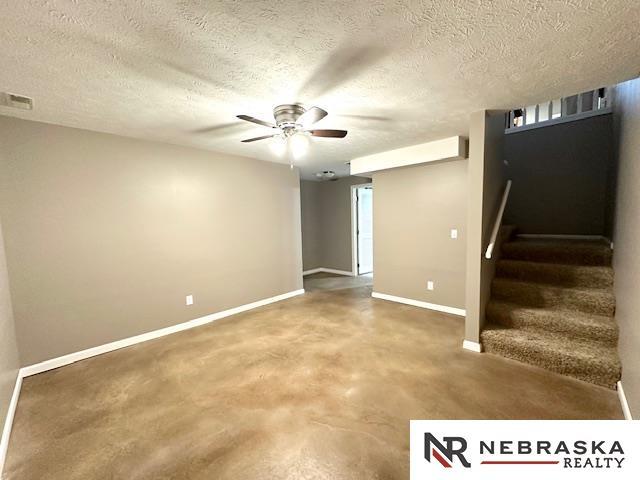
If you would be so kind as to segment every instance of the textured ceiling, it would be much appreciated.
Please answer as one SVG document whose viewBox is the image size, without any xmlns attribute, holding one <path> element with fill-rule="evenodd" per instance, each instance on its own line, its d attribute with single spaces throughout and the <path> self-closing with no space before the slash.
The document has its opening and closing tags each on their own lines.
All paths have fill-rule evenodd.
<svg viewBox="0 0 640 480">
<path fill-rule="evenodd" d="M 235 1 L 69 0 L 0 0 L 0 90 L 34 97 L 35 108 L 31 113 L 0 107 L 1 114 L 141 138 L 166 141 L 274 161 L 267 141 L 241 145 L 240 139 L 269 133 L 268 129 L 235 120 L 238 113 L 270 120 L 273 105 L 294 101 L 327 109 L 330 113 L 317 127 L 349 129 L 346 139 L 313 139 L 308 156 L 299 162 L 305 175 L 328 168 L 346 173 L 345 162 L 359 156 L 466 132 L 469 112 L 484 108 L 504 108 L 537 102 L 621 81 L 640 73 L 640 0 L 532 0 L 342 1 L 312 0 Z"/>
</svg>

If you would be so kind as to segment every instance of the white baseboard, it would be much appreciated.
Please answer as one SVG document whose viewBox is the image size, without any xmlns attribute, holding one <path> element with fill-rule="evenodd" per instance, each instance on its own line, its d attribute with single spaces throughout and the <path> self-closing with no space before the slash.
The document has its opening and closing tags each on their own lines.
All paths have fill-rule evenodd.
<svg viewBox="0 0 640 480">
<path fill-rule="evenodd" d="M 73 363 L 88 358 L 136 344 L 206 324 L 235 314 L 243 312 L 269 304 L 290 298 L 304 293 L 304 289 L 300 289 L 223 311 L 215 313 L 179 324 L 127 338 L 48 360 L 29 366 L 21 368 L 21 373 L 22 377 L 26 377 Z"/>
<path fill-rule="evenodd" d="M 376 292 L 372 292 L 371 297 L 391 301 L 418 307 L 447 313 L 462 316 L 466 316 L 466 311 L 463 309 L 447 306 L 435 304 L 417 300 L 401 297 Z"/>
<path fill-rule="evenodd" d="M 18 372 L 14 388 L 7 412 L 5 421 L 0 439 L 0 479 L 2 478 L 9 442 L 11 432 L 14 418 L 20 393 L 21 389 L 22 381 L 21 371 Z"/>
<path fill-rule="evenodd" d="M 304 289 L 300 289 L 223 311 L 215 313 L 186 322 L 121 340 L 62 356 L 19 369 L 13 393 L 0 439 L 0 480 L 1 480 L 12 427 L 23 378 L 57 368 L 88 358 L 136 344 L 203 325 L 233 315 L 283 300 L 305 293 Z"/>
<path fill-rule="evenodd" d="M 625 395 L 621 381 L 617 381 L 617 389 L 619 400 L 620 401 L 623 413 L 626 420 L 633 420 L 631 412 Z"/>
<path fill-rule="evenodd" d="M 321 267 L 320 268 L 310 269 L 312 270 L 303 271 L 303 276 L 305 276 L 317 273 L 331 273 L 340 275 L 351 276 L 355 276 L 353 272 L 349 271 L 340 270 Z"/>
<path fill-rule="evenodd" d="M 463 349 L 464 349 L 478 353 L 482 353 L 482 346 L 480 343 L 467 340 L 463 340 Z"/>
</svg>

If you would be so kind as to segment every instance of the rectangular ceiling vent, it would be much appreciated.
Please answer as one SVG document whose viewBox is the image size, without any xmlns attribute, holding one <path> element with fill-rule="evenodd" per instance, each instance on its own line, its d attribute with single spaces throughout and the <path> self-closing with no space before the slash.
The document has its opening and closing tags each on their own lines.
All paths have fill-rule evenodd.
<svg viewBox="0 0 640 480">
<path fill-rule="evenodd" d="M 33 101 L 31 98 L 15 94 L 2 92 L 0 95 L 0 106 L 4 106 L 26 110 L 33 110 Z"/>
</svg>

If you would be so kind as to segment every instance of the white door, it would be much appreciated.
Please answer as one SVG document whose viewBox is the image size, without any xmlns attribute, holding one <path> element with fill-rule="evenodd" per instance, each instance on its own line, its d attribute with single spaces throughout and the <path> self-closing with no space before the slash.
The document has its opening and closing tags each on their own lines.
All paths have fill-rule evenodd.
<svg viewBox="0 0 640 480">
<path fill-rule="evenodd" d="M 371 186 L 363 187 L 357 189 L 357 257 L 358 275 L 373 272 L 373 232 L 372 225 L 373 221 L 372 216 L 373 209 L 372 198 L 373 191 Z"/>
</svg>

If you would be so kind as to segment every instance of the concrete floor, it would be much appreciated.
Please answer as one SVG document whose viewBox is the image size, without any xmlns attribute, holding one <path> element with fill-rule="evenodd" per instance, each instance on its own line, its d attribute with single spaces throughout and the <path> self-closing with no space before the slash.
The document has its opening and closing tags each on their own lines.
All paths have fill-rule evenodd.
<svg viewBox="0 0 640 480">
<path fill-rule="evenodd" d="M 354 277 L 332 274 L 322 272 L 324 273 L 318 273 L 304 277 L 304 287 L 306 292 L 313 292 L 317 290 L 337 290 L 361 287 L 365 286 L 372 287 L 373 283 L 373 274 L 367 274 Z"/>
<path fill-rule="evenodd" d="M 318 275 L 305 279 L 310 293 L 204 326 L 100 356 L 25 379 L 14 425 L 5 472 L 7 479 L 155 479 L 408 479 L 408 419 L 597 419 L 623 418 L 615 392 L 488 354 L 477 354 L 462 350 L 463 318 L 370 298 L 371 287 L 354 285 L 365 280 Z M 342 282 L 345 288 L 331 289 Z"/>
</svg>

